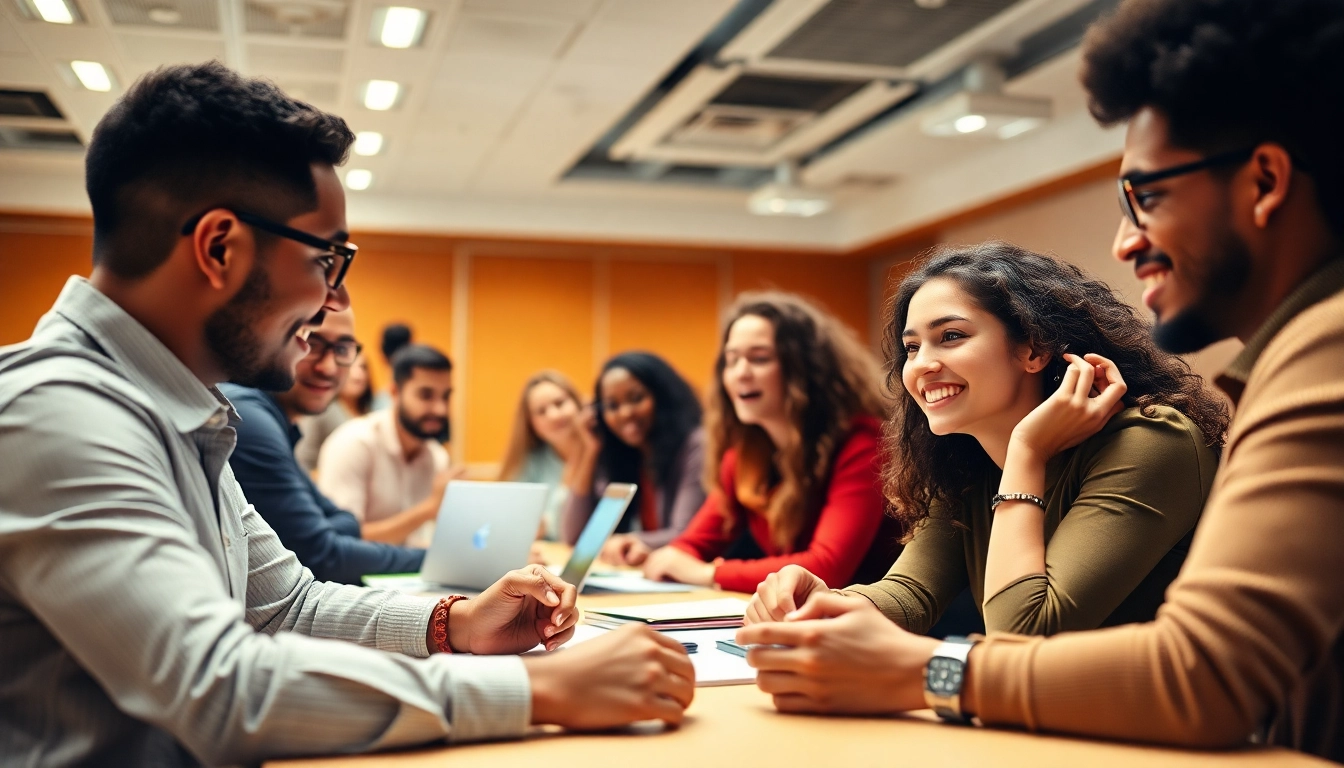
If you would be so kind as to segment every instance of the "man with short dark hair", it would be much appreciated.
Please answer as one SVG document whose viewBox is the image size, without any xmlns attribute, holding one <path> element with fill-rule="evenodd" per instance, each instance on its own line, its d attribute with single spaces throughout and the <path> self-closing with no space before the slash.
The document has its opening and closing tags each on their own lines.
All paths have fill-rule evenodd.
<svg viewBox="0 0 1344 768">
<path fill-rule="evenodd" d="M 310 352 L 297 363 L 294 384 L 287 391 L 275 393 L 228 383 L 219 387 L 237 411 L 241 422 L 236 425 L 237 444 L 228 462 L 245 495 L 289 550 L 320 580 L 358 585 L 367 574 L 418 572 L 423 561 L 424 550 L 365 540 L 361 533 L 360 518 L 346 506 L 325 496 L 299 464 L 293 449 L 300 436 L 297 423 L 300 416 L 321 413 L 336 399 L 358 352 L 352 309 L 327 313 L 320 326 L 309 333 Z"/>
<path fill-rule="evenodd" d="M 427 345 L 412 344 L 393 354 L 392 407 L 351 420 L 332 432 L 319 455 L 318 484 L 324 494 L 359 519 L 363 537 L 371 541 L 427 546 L 432 536 L 432 528 L 453 470 L 448 469 L 449 457 L 437 438 L 448 431 L 450 399 L 453 391 L 452 364 L 447 356 Z"/>
<path fill-rule="evenodd" d="M 752 651 L 760 685 L 783 710 L 899 711 L 932 705 L 951 719 L 977 716 L 986 724 L 1197 747 L 1230 747 L 1258 740 L 1344 761 L 1344 594 L 1338 569 L 1344 560 L 1344 140 L 1344 3 L 1334 0 L 1128 0 L 1087 35 L 1083 80 L 1101 122 L 1129 121 L 1119 188 L 1123 218 L 1115 250 L 1148 285 L 1142 300 L 1156 315 L 1155 336 L 1168 350 L 1189 351 L 1230 336 L 1244 341 L 1244 349 L 1217 382 L 1236 404 L 1220 468 L 1187 559 L 1154 622 L 1045 638 L 995 635 L 982 642 L 939 642 L 901 632 L 861 597 L 817 593 L 795 614 L 796 590 L 787 590 L 789 622 L 753 625 L 739 632 L 739 642 L 810 646 L 802 649 Z"/>
<path fill-rule="evenodd" d="M 576 621 L 575 589 L 538 567 L 512 572 L 475 600 L 438 600 L 314 581 L 247 501 L 228 467 L 237 415 L 215 385 L 226 380 L 273 390 L 288 390 L 311 329 L 349 304 L 343 281 L 356 250 L 347 240 L 343 191 L 335 170 L 354 138 L 343 121 L 286 96 L 274 86 L 211 64 L 160 69 L 137 82 L 97 125 L 87 153 L 87 183 L 96 223 L 92 278 L 73 277 L 28 340 L 0 352 L 0 765 L 181 765 L 259 762 L 276 756 L 389 748 L 450 738 L 456 741 L 523 735 L 531 722 L 603 729 L 651 717 L 679 723 L 693 693 L 693 670 L 679 644 L 650 632 L 616 632 L 553 656 L 461 657 L 432 652 L 513 653 L 566 641 Z"/>
</svg>

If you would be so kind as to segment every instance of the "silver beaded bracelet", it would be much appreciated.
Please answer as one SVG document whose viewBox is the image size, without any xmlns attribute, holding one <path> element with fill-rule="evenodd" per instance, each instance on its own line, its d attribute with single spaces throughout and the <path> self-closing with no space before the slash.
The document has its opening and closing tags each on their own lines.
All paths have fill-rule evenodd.
<svg viewBox="0 0 1344 768">
<path fill-rule="evenodd" d="M 1007 494 L 998 494 L 992 497 L 990 506 L 992 512 L 996 509 L 999 504 L 1005 501 L 1027 501 L 1033 503 L 1043 510 L 1047 509 L 1045 500 L 1038 496 L 1030 494 L 1018 493 L 1009 493 Z"/>
</svg>

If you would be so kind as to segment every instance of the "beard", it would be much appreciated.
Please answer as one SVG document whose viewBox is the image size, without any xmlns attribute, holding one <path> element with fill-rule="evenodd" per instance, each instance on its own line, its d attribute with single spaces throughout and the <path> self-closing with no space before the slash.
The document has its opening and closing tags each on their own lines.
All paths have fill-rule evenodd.
<svg viewBox="0 0 1344 768">
<path fill-rule="evenodd" d="M 398 408 L 398 420 L 405 431 L 418 439 L 427 440 L 435 440 L 439 442 L 446 442 L 449 435 L 449 422 L 446 418 L 441 421 L 441 427 L 438 419 L 434 419 L 435 424 L 433 428 L 429 429 L 423 426 L 425 419 L 419 420 L 413 419 L 404 409 Z"/>
<path fill-rule="evenodd" d="M 294 385 L 294 370 L 280 361 L 281 351 L 268 355 L 262 353 L 266 346 L 253 327 L 253 321 L 272 294 L 268 274 L 259 261 L 252 268 L 239 292 L 224 306 L 207 318 L 204 331 L 207 344 L 217 360 L 221 363 L 230 381 L 239 385 L 269 391 L 286 391 Z"/>
<path fill-rule="evenodd" d="M 1195 352 L 1232 335 L 1230 320 L 1235 313 L 1240 298 L 1250 278 L 1252 258 L 1246 244 L 1233 232 L 1225 230 L 1211 251 L 1213 255 L 1194 272 L 1192 281 L 1198 288 L 1198 293 L 1191 304 L 1166 321 L 1156 321 L 1151 333 L 1157 345 L 1167 352 L 1181 354 Z"/>
</svg>

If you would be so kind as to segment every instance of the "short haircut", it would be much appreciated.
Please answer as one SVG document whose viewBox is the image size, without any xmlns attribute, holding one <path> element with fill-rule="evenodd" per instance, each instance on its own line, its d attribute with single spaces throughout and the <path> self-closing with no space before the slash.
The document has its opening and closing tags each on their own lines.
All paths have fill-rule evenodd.
<svg viewBox="0 0 1344 768">
<path fill-rule="evenodd" d="M 404 347 L 394 354 L 391 361 L 394 381 L 399 387 L 413 376 L 415 369 L 424 369 L 445 372 L 452 370 L 452 364 L 450 359 L 440 351 L 430 346 L 421 344 L 412 344 Z"/>
<path fill-rule="evenodd" d="M 408 325 L 400 323 L 394 323 L 386 326 L 382 332 L 380 347 L 384 359 L 390 361 L 397 352 L 411 343 L 413 336 L 413 331 Z"/>
<path fill-rule="evenodd" d="M 86 157 L 86 184 L 94 219 L 94 263 L 126 278 L 144 277 L 164 262 L 175 246 L 184 222 L 213 206 L 242 210 L 283 222 L 318 206 L 312 164 L 340 165 L 345 159 L 354 136 L 342 119 L 289 97 L 270 82 L 243 77 L 215 60 L 204 64 L 163 67 L 139 79 L 102 119 L 93 132 Z"/>
<path fill-rule="evenodd" d="M 1344 4 L 1338 0 L 1126 0 L 1112 16 L 1093 26 L 1084 43 L 1082 82 L 1089 93 L 1091 113 L 1105 125 L 1125 121 L 1146 106 L 1160 111 L 1169 121 L 1172 141 L 1178 146 L 1208 152 L 1233 150 L 1263 142 L 1277 142 L 1290 153 L 1296 167 L 1315 181 L 1319 204 L 1334 233 L 1344 236 L 1344 142 L 1339 139 L 1344 119 Z"/>
</svg>

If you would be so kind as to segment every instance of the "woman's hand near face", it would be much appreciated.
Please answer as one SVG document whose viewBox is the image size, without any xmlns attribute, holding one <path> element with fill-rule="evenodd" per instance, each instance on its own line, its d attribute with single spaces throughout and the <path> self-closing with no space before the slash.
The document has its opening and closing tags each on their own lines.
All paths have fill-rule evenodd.
<svg viewBox="0 0 1344 768">
<path fill-rule="evenodd" d="M 1113 361 L 1095 354 L 1077 355 L 1067 354 L 1063 357 L 1069 364 L 1056 391 L 1050 395 L 1015 427 L 1010 438 L 1009 454 L 1016 448 L 1027 451 L 1038 461 L 1045 461 L 1066 449 L 1076 446 L 1099 431 L 1107 422 L 1124 408 L 1122 398 L 1128 388 Z"/>
</svg>

